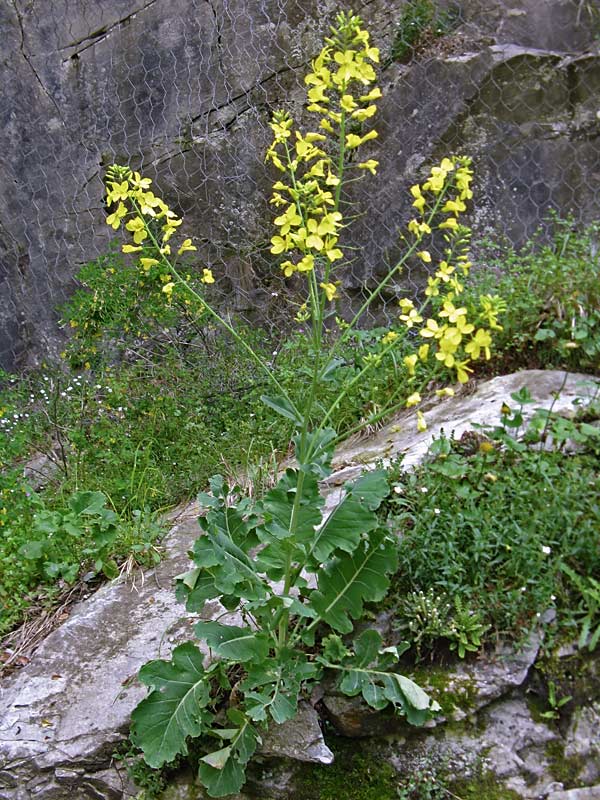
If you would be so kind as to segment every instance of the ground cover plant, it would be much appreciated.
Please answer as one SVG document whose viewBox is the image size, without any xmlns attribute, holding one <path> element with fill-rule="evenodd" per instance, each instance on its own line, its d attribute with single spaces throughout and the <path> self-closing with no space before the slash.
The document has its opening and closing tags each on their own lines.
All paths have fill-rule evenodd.
<svg viewBox="0 0 600 800">
<path fill-rule="evenodd" d="M 507 399 L 513 406 L 512 413 L 507 405 L 503 424 L 485 432 L 468 434 L 459 440 L 441 438 L 432 444 L 429 461 L 409 474 L 399 470 L 393 491 L 381 509 L 388 525 L 398 532 L 400 569 L 394 579 L 386 603 L 395 608 L 397 634 L 411 645 L 411 656 L 421 661 L 455 652 L 460 657 L 501 641 L 513 640 L 519 647 L 538 624 L 542 612 L 554 608 L 557 615 L 546 633 L 553 632 L 553 641 L 578 640 L 580 648 L 596 649 L 600 619 L 594 576 L 600 571 L 598 488 L 600 484 L 600 429 L 584 420 L 597 416 L 600 409 L 591 403 L 578 421 L 540 413 L 515 439 L 515 429 L 505 426 L 521 415 L 520 404 L 526 397 L 522 391 Z M 578 442 L 579 451 L 566 456 L 564 448 L 566 442 Z M 551 450 L 538 449 L 541 440 L 555 444 Z"/>
</svg>

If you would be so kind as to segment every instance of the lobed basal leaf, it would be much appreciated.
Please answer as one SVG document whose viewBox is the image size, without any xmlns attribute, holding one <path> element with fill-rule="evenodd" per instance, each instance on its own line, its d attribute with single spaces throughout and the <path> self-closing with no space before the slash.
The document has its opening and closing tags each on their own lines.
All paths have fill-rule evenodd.
<svg viewBox="0 0 600 800">
<path fill-rule="evenodd" d="M 179 754 L 187 755 L 187 737 L 197 737 L 210 726 L 213 716 L 207 709 L 210 699 L 210 682 L 203 666 L 203 655 L 196 646 L 189 642 L 174 648 L 171 661 L 159 660 L 152 661 L 143 666 L 139 674 L 140 681 L 153 690 L 132 712 L 132 740 L 144 753 L 145 760 L 151 767 L 158 768 L 171 761 Z"/>
</svg>

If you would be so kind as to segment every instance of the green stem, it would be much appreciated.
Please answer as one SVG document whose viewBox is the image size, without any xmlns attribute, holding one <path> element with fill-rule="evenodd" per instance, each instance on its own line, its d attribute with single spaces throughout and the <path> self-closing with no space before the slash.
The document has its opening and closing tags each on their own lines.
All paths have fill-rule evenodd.
<svg viewBox="0 0 600 800">
<path fill-rule="evenodd" d="M 286 391 L 276 378 L 273 372 L 263 360 L 235 329 L 199 295 L 177 270 L 174 262 L 169 261 L 164 254 L 160 252 L 161 247 L 136 203 L 133 199 L 132 204 L 138 217 L 143 221 L 145 229 L 152 243 L 164 264 L 176 278 L 201 305 L 243 348 L 257 365 L 265 372 L 269 379 L 290 404 L 297 414 L 297 409 Z"/>
<path fill-rule="evenodd" d="M 369 295 L 354 316 L 348 325 L 345 332 L 337 341 L 330 352 L 328 361 L 336 355 L 340 348 L 352 333 L 355 325 L 372 303 L 380 294 L 393 277 L 398 273 L 421 242 L 423 237 L 419 237 L 410 246 L 406 252 L 393 268 L 389 271 L 387 275 Z M 435 217 L 448 189 L 448 184 L 446 184 L 438 196 L 435 204 L 428 217 L 426 224 L 430 225 Z"/>
</svg>

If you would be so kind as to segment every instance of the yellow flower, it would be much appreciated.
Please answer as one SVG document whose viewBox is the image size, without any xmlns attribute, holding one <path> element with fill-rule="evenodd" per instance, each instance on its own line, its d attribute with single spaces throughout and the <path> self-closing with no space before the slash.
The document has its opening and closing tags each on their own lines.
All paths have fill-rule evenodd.
<svg viewBox="0 0 600 800">
<path fill-rule="evenodd" d="M 283 238 L 280 236 L 274 236 L 271 240 L 272 246 L 270 252 L 274 254 L 279 254 L 286 251 L 290 248 L 290 243 L 287 237 Z"/>
<path fill-rule="evenodd" d="M 381 98 L 382 94 L 380 87 L 375 87 L 367 94 L 361 95 L 359 99 L 363 102 L 370 102 L 377 99 Z"/>
<path fill-rule="evenodd" d="M 107 217 L 106 222 L 109 225 L 116 231 L 120 226 L 122 218 L 127 214 L 127 209 L 125 205 L 121 202 L 119 202 L 117 209 L 111 214 Z"/>
<path fill-rule="evenodd" d="M 283 141 L 291 135 L 291 128 L 293 124 L 293 119 L 284 112 L 276 112 L 273 117 L 273 121 L 269 124 L 272 130 L 276 141 Z"/>
<path fill-rule="evenodd" d="M 426 322 L 426 326 L 419 331 L 420 335 L 426 338 L 434 338 L 438 339 L 442 337 L 445 330 L 446 326 L 439 326 L 436 320 L 429 318 Z"/>
<path fill-rule="evenodd" d="M 421 411 L 417 411 L 417 429 L 419 432 L 423 432 L 427 430 L 427 424 L 424 417 L 423 413 Z"/>
<path fill-rule="evenodd" d="M 456 230 L 458 226 L 458 220 L 454 217 L 450 217 L 438 225 L 438 229 L 442 230 L 447 229 Z"/>
<path fill-rule="evenodd" d="M 406 366 L 411 377 L 415 375 L 415 370 L 418 359 L 417 353 L 403 357 L 403 362 L 405 366 Z"/>
<path fill-rule="evenodd" d="M 138 191 L 135 196 L 138 203 L 140 212 L 142 215 L 157 216 L 154 209 L 158 206 L 161 210 L 161 215 L 165 213 L 165 204 L 151 192 L 143 193 L 145 192 Z"/>
<path fill-rule="evenodd" d="M 475 335 L 469 343 L 465 347 L 465 352 L 469 354 L 473 360 L 477 360 L 480 356 L 482 350 L 484 351 L 486 360 L 489 360 L 491 356 L 490 346 L 492 342 L 492 338 L 490 332 L 484 329 L 478 329 Z"/>
<path fill-rule="evenodd" d="M 351 117 L 359 122 L 363 122 L 368 119 L 374 116 L 378 108 L 374 105 L 371 105 L 365 108 L 359 109 L 352 112 Z"/>
<path fill-rule="evenodd" d="M 201 278 L 201 282 L 205 284 L 213 284 L 215 281 L 211 270 L 207 268 L 203 268 L 203 274 Z"/>
<path fill-rule="evenodd" d="M 308 272 L 314 269 L 314 256 L 311 254 L 306 254 L 297 265 L 296 269 L 300 272 Z"/>
<path fill-rule="evenodd" d="M 379 135 L 376 130 L 372 130 L 367 133 L 361 137 L 355 134 L 348 134 L 346 137 L 346 149 L 353 149 L 359 146 L 365 142 L 375 138 Z"/>
<path fill-rule="evenodd" d="M 141 244 L 148 236 L 143 220 L 139 217 L 136 217 L 125 224 L 126 229 L 133 233 L 133 239 L 136 244 Z"/>
<path fill-rule="evenodd" d="M 122 183 L 114 182 L 110 182 L 111 189 L 107 191 L 107 203 L 110 205 L 117 202 L 122 201 L 127 199 L 129 195 L 129 185 L 127 181 L 120 182 Z"/>
<path fill-rule="evenodd" d="M 140 173 L 136 171 L 129 179 L 135 188 L 144 190 L 149 188 L 152 182 L 151 179 L 141 177 Z"/>
<path fill-rule="evenodd" d="M 468 373 L 474 371 L 466 365 L 470 362 L 467 360 L 463 362 L 456 362 L 454 366 L 457 372 L 457 378 L 460 383 L 464 383 L 468 382 L 469 378 Z"/>
<path fill-rule="evenodd" d="M 140 258 L 140 263 L 142 267 L 145 271 L 149 270 L 151 267 L 159 263 L 158 259 L 150 258 Z"/>
<path fill-rule="evenodd" d="M 285 277 L 289 277 L 297 271 L 296 265 L 292 262 L 288 260 L 282 263 L 280 267 L 284 272 Z"/>
<path fill-rule="evenodd" d="M 326 96 L 325 91 L 327 87 L 324 83 L 313 85 L 308 91 L 307 94 L 308 98 L 311 103 L 329 103 L 330 101 L 329 97 Z"/>
<path fill-rule="evenodd" d="M 286 235 L 292 227 L 299 227 L 302 223 L 302 218 L 298 213 L 295 204 L 290 204 L 285 212 L 274 220 L 274 224 L 280 227 L 280 232 L 282 236 Z"/>
<path fill-rule="evenodd" d="M 410 191 L 415 200 L 412 205 L 422 214 L 426 204 L 426 201 L 422 194 L 420 185 L 416 184 L 411 187 Z"/>
<path fill-rule="evenodd" d="M 335 284 L 329 283 L 319 283 L 320 287 L 324 290 L 328 301 L 330 302 L 337 298 L 337 288 Z"/>
<path fill-rule="evenodd" d="M 416 236 L 421 237 L 422 235 L 431 233 L 431 229 L 429 225 L 424 222 L 420 222 L 414 219 L 409 222 L 408 226 L 408 230 Z"/>
<path fill-rule="evenodd" d="M 439 295 L 439 278 L 434 278 L 428 277 L 428 284 L 425 290 L 425 295 L 428 297 L 434 297 Z"/>
<path fill-rule="evenodd" d="M 420 403 L 422 398 L 419 392 L 414 392 L 407 398 L 406 403 L 407 408 L 414 406 Z"/>
<path fill-rule="evenodd" d="M 466 206 L 464 202 L 458 198 L 455 200 L 449 199 L 444 205 L 441 210 L 443 214 L 444 213 L 449 212 L 447 213 L 458 214 L 463 212 L 466 210 Z"/>
<path fill-rule="evenodd" d="M 440 397 L 451 397 L 455 395 L 455 390 L 449 387 L 447 387 L 443 389 L 436 390 L 435 394 Z"/>
<path fill-rule="evenodd" d="M 340 98 L 340 105 L 345 111 L 350 112 L 354 110 L 357 106 L 356 102 L 352 96 L 353 95 L 345 94 Z"/>
<path fill-rule="evenodd" d="M 163 286 L 162 291 L 162 292 L 166 294 L 169 299 L 170 299 L 175 285 L 174 282 L 168 282 Z"/>
<path fill-rule="evenodd" d="M 191 251 L 195 251 L 198 249 L 192 244 L 192 240 L 188 238 L 187 240 L 186 238 L 177 252 L 178 255 L 182 255 L 184 252 Z"/>
<path fill-rule="evenodd" d="M 423 321 L 422 317 L 415 308 L 411 308 L 407 314 L 403 314 L 399 315 L 399 319 L 403 321 L 408 329 L 412 328 L 414 325 Z"/>
<path fill-rule="evenodd" d="M 129 253 L 138 252 L 142 250 L 142 246 L 137 246 L 126 244 L 122 246 L 122 252 L 125 253 Z"/>
<path fill-rule="evenodd" d="M 428 357 L 430 345 L 428 344 L 424 344 L 419 347 L 418 352 L 418 356 L 421 361 L 426 361 Z"/>
<path fill-rule="evenodd" d="M 439 317 L 447 317 L 449 322 L 454 324 L 462 316 L 466 316 L 467 310 L 465 307 L 455 308 L 451 301 L 448 300 L 443 303 L 443 310 L 439 312 Z"/>
<path fill-rule="evenodd" d="M 427 251 L 420 251 L 416 253 L 417 257 L 421 259 L 424 263 L 431 263 L 432 259 L 430 253 Z"/>
<path fill-rule="evenodd" d="M 389 331 L 381 338 L 381 343 L 384 345 L 392 344 L 398 337 L 398 333 L 394 331 Z"/>
<path fill-rule="evenodd" d="M 325 250 L 328 260 L 332 262 L 339 259 L 343 258 L 343 252 L 338 248 L 330 246 L 326 243 L 325 247 L 327 248 Z"/>
<path fill-rule="evenodd" d="M 357 165 L 359 169 L 368 170 L 374 175 L 376 174 L 376 169 L 379 164 L 378 160 L 370 159 L 365 162 L 361 162 Z"/>
</svg>

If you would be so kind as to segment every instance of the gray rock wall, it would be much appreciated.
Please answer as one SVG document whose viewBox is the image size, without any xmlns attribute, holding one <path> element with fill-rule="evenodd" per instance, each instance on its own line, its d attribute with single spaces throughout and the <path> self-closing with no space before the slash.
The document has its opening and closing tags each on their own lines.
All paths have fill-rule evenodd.
<svg viewBox="0 0 600 800">
<path fill-rule="evenodd" d="M 315 54 L 335 10 L 352 6 L 364 17 L 384 55 L 388 53 L 405 0 L 377 0 L 352 4 L 344 0 L 173 0 L 55 0 L 50 5 L 28 0 L 0 0 L 0 78 L 3 88 L 0 111 L 0 366 L 10 369 L 59 349 L 56 307 L 69 295 L 79 266 L 105 250 L 109 237 L 104 221 L 101 179 L 105 165 L 117 160 L 149 173 L 201 245 L 199 256 L 212 267 L 230 306 L 248 316 L 265 311 L 275 270 L 264 249 L 271 217 L 266 197 L 272 177 L 263 168 L 270 113 L 283 103 L 300 114 L 303 97 L 302 79 L 308 59 Z M 380 137 L 373 150 L 381 162 L 380 175 L 353 196 L 366 212 L 353 233 L 361 248 L 347 274 L 346 288 L 355 292 L 395 253 L 398 227 L 410 212 L 405 190 L 429 161 L 449 151 L 473 154 L 478 172 L 478 210 L 473 220 L 480 231 L 499 227 L 517 243 L 526 239 L 551 207 L 585 220 L 598 215 L 600 61 L 595 46 L 598 20 L 594 4 L 559 0 L 540 3 L 535 0 L 460 0 L 459 29 L 436 41 L 410 65 L 391 65 L 381 72 Z M 404 275 L 413 288 L 421 279 L 417 270 Z"/>
</svg>

